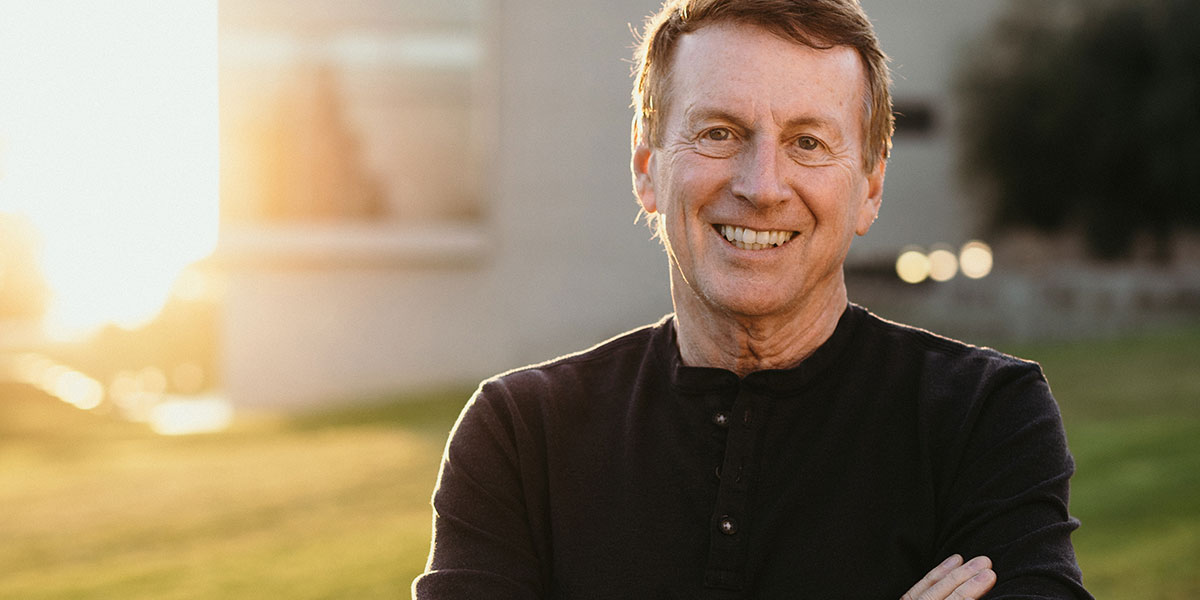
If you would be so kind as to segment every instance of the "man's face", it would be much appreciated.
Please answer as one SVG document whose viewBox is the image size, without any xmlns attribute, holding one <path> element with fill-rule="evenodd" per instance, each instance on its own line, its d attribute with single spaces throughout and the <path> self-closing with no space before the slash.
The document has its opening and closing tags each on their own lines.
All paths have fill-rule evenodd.
<svg viewBox="0 0 1200 600">
<path fill-rule="evenodd" d="M 643 138 L 635 148 L 633 163 L 636 191 L 644 209 L 660 218 L 660 233 L 671 260 L 673 294 L 677 303 L 697 301 L 723 315 L 752 317 L 797 314 L 807 302 L 830 299 L 822 295 L 842 293 L 841 267 L 854 234 L 866 234 L 879 208 L 885 161 L 868 174 L 863 168 L 864 70 L 856 51 L 844 46 L 821 51 L 786 40 L 751 25 L 716 24 L 682 36 L 678 44 L 669 80 L 660 147 L 650 147 Z"/>
</svg>

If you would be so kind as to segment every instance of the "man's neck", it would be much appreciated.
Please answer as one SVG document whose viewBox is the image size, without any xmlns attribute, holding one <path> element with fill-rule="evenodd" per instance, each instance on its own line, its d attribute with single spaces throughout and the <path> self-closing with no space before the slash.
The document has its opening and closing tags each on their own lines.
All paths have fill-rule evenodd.
<svg viewBox="0 0 1200 600">
<path fill-rule="evenodd" d="M 798 365 L 831 337 L 848 303 L 844 282 L 839 278 L 834 287 L 819 297 L 809 298 L 804 305 L 784 315 L 754 316 L 733 315 L 716 312 L 686 289 L 674 291 L 688 296 L 674 298 L 679 348 L 685 365 L 724 368 L 742 377 L 759 370 L 791 368 Z"/>
</svg>

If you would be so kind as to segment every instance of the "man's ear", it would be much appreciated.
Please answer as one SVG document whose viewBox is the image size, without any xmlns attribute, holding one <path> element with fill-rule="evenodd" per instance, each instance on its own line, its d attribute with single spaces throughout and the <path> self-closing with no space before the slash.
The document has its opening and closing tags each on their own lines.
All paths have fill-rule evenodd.
<svg viewBox="0 0 1200 600">
<path fill-rule="evenodd" d="M 867 194 L 861 206 L 856 223 L 855 231 L 858 236 L 866 235 L 875 221 L 881 208 L 882 192 L 886 168 L 886 159 L 881 157 L 872 171 L 867 174 Z"/>
<path fill-rule="evenodd" d="M 631 166 L 634 191 L 643 210 L 648 214 L 653 214 L 657 212 L 657 205 L 654 188 L 653 173 L 655 162 L 655 154 L 647 140 L 644 126 L 636 135 L 633 146 Z"/>
</svg>

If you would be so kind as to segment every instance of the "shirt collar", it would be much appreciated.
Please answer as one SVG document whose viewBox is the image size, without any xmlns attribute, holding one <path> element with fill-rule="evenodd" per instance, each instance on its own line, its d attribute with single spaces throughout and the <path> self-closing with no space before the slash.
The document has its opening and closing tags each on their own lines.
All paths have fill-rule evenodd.
<svg viewBox="0 0 1200 600">
<path fill-rule="evenodd" d="M 677 342 L 676 321 L 673 315 L 660 322 L 658 348 L 668 367 L 671 385 L 676 390 L 685 393 L 709 393 L 735 389 L 742 385 L 770 394 L 787 393 L 807 385 L 813 378 L 833 364 L 848 346 L 865 313 L 865 309 L 850 303 L 843 312 L 833 333 L 816 351 L 798 365 L 787 369 L 771 369 L 753 372 L 741 379 L 730 370 L 712 367 L 684 366 Z"/>
</svg>

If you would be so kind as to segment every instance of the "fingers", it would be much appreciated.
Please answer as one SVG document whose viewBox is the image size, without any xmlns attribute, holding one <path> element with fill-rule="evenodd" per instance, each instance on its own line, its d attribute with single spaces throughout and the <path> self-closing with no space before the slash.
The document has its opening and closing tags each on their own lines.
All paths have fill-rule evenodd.
<svg viewBox="0 0 1200 600">
<path fill-rule="evenodd" d="M 996 575 L 991 569 L 991 560 L 984 556 L 979 556 L 963 564 L 962 557 L 956 554 L 950 557 L 932 570 L 905 594 L 901 600 L 977 600 L 989 591 L 996 581 Z"/>
<path fill-rule="evenodd" d="M 926 598 L 923 594 L 948 575 L 953 570 L 962 565 L 962 556 L 955 554 L 948 558 L 928 573 L 903 596 L 901 600 L 923 600 Z"/>
<path fill-rule="evenodd" d="M 950 600 L 977 600 L 989 592 L 996 582 L 997 578 L 996 573 L 989 567 L 979 571 L 968 580 L 959 586 L 950 596 Z"/>
</svg>

